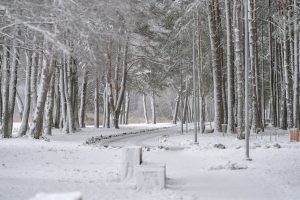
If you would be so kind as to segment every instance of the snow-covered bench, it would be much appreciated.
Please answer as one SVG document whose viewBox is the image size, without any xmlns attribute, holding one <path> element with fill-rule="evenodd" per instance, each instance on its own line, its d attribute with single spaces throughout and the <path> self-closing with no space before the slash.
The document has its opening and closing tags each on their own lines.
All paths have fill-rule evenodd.
<svg viewBox="0 0 300 200">
<path fill-rule="evenodd" d="M 35 195 L 36 196 L 30 199 L 31 200 L 82 200 L 82 194 L 79 192 L 74 192 L 70 193 L 63 193 L 57 194 L 53 193 L 51 194 L 43 193 L 39 193 Z"/>
<path fill-rule="evenodd" d="M 122 155 L 122 161 L 121 174 L 121 178 L 122 180 L 127 179 L 132 179 L 135 174 L 135 167 L 141 164 L 142 162 L 142 147 L 138 146 L 133 146 L 124 148 Z"/>
<path fill-rule="evenodd" d="M 136 180 L 137 188 L 138 190 L 149 189 L 156 189 L 160 190 L 165 188 L 166 176 L 166 168 L 165 164 L 164 164 L 144 163 L 136 167 Z"/>
</svg>

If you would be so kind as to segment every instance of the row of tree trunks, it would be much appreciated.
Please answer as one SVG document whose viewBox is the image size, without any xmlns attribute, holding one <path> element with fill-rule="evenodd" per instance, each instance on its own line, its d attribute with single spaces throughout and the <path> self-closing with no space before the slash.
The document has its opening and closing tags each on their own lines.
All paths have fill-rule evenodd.
<svg viewBox="0 0 300 200">
<path fill-rule="evenodd" d="M 30 133 L 35 139 L 39 139 L 42 135 L 43 131 L 43 127 L 44 113 L 45 106 L 48 90 L 50 86 L 50 83 L 51 79 L 54 69 L 54 63 L 52 58 L 52 54 L 50 50 L 48 50 L 47 54 L 48 53 L 49 57 L 44 56 L 42 64 L 41 76 L 40 83 L 39 92 L 38 94 L 36 107 L 33 115 L 33 119 L 32 124 L 30 128 Z"/>
</svg>

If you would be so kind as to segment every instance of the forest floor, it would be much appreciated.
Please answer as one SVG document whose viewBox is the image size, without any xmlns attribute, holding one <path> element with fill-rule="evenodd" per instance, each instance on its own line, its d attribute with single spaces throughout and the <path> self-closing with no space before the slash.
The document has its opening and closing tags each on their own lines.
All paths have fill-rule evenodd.
<svg viewBox="0 0 300 200">
<path fill-rule="evenodd" d="M 209 134 L 199 134 L 199 145 L 194 145 L 192 129 L 188 134 L 180 135 L 180 126 L 173 126 L 169 124 L 161 124 L 157 125 L 135 125 L 123 126 L 120 130 L 87 128 L 78 133 L 70 135 L 65 135 L 56 130 L 49 140 L 35 140 L 27 138 L 0 139 L 0 200 L 24 200 L 29 199 L 39 192 L 54 193 L 81 191 L 84 200 L 130 200 L 163 200 L 170 199 L 174 200 L 219 199 L 253 199 L 270 200 L 280 199 L 295 200 L 300 198 L 300 143 L 290 143 L 287 132 L 273 129 L 268 129 L 263 135 L 251 136 L 250 149 L 251 161 L 244 160 L 245 156 L 244 140 L 238 140 L 235 135 Z M 167 169 L 167 189 L 160 191 L 137 191 L 134 185 L 126 183 L 120 181 L 121 152 L 123 147 L 131 145 L 143 145 L 143 160 L 150 162 L 166 163 Z M 114 137 L 101 141 L 94 139 L 100 136 L 104 137 L 111 135 L 123 135 L 120 137 Z M 225 149 L 216 148 L 215 144 L 223 144 Z M 87 145 L 86 141 L 92 137 L 94 138 Z M 139 133 L 137 134 L 125 135 L 125 133 Z"/>
</svg>

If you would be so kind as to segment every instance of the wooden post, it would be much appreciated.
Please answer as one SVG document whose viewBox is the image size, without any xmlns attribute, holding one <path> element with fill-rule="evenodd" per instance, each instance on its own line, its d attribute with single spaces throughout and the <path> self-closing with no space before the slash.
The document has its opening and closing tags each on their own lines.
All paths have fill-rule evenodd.
<svg viewBox="0 0 300 200">
<path fill-rule="evenodd" d="M 293 142 L 299 142 L 299 129 L 298 128 L 294 128 L 289 130 L 290 136 L 290 141 Z"/>
</svg>

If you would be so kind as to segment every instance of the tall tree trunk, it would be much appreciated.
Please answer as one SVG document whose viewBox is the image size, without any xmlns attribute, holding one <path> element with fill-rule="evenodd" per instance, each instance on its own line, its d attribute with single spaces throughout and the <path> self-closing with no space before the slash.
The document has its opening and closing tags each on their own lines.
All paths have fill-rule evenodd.
<svg viewBox="0 0 300 200">
<path fill-rule="evenodd" d="M 8 138 L 12 137 L 12 136 L 8 129 L 9 125 L 9 114 L 10 116 L 9 109 L 9 90 L 10 74 L 11 72 L 9 60 L 10 60 L 10 48 L 5 46 L 3 46 L 3 70 L 3 120 L 1 130 L 4 138 Z"/>
<path fill-rule="evenodd" d="M 16 98 L 15 96 L 16 100 L 16 101 L 20 117 L 21 122 L 22 120 L 22 119 L 24 111 L 24 105 L 20 95 L 17 89 L 16 91 Z"/>
<path fill-rule="evenodd" d="M 80 103 L 79 120 L 79 124 L 81 128 L 85 128 L 85 116 L 86 102 L 87 88 L 88 72 L 86 68 L 84 68 L 83 79 L 82 84 L 81 95 L 80 99 L 81 99 Z"/>
<path fill-rule="evenodd" d="M 60 124 L 61 110 L 61 99 L 60 101 L 61 96 L 59 87 L 60 79 L 60 70 L 58 66 L 56 66 L 55 73 L 55 91 L 55 110 L 54 123 L 54 127 L 56 128 L 60 128 Z"/>
<path fill-rule="evenodd" d="M 249 106 L 248 102 L 249 98 L 249 71 L 248 67 L 249 65 L 248 61 L 249 57 L 249 48 L 248 50 L 249 42 L 249 27 L 248 12 L 249 14 L 248 6 L 249 0 L 245 0 L 244 6 L 245 24 L 245 45 L 244 43 L 245 51 L 245 75 L 245 131 L 246 151 L 246 158 L 247 160 L 250 159 L 249 146 L 250 131 L 249 116 Z"/>
<path fill-rule="evenodd" d="M 32 61 L 35 57 L 35 53 L 34 51 L 31 57 L 30 56 L 28 51 L 25 52 L 26 64 L 26 71 L 25 90 L 25 105 L 22 120 L 21 125 L 19 131 L 19 136 L 27 135 L 26 134 L 26 133 L 29 127 L 28 126 L 29 116 L 30 112 L 31 94 L 30 87 L 31 79 Z"/>
<path fill-rule="evenodd" d="M 65 77 L 64 62 L 62 58 L 62 62 L 60 68 L 60 76 L 59 87 L 60 91 L 61 111 L 61 127 L 65 133 L 69 133 L 69 130 L 67 121 L 66 104 L 65 89 L 66 85 L 65 87 L 64 75 Z"/>
<path fill-rule="evenodd" d="M 110 109 L 109 94 L 109 86 L 107 82 L 106 86 L 105 99 L 105 126 L 103 127 L 107 128 L 110 128 Z"/>
<path fill-rule="evenodd" d="M 125 103 L 125 124 L 128 124 L 129 122 L 129 110 L 130 106 L 129 108 L 130 104 L 130 95 L 129 91 L 126 92 Z"/>
<path fill-rule="evenodd" d="M 148 124 L 149 123 L 147 111 L 146 96 L 147 95 L 143 94 L 143 105 L 144 115 L 145 123 Z"/>
<path fill-rule="evenodd" d="M 18 48 L 14 47 L 13 48 L 13 56 L 11 66 L 12 64 L 11 73 L 10 83 L 9 100 L 9 114 L 10 112 L 9 119 L 9 124 L 8 131 L 10 135 L 12 135 L 13 123 L 14 114 L 16 98 L 16 94 L 17 90 L 16 91 L 17 83 L 17 75 L 19 63 L 19 57 L 20 51 Z"/>
<path fill-rule="evenodd" d="M 176 98 L 175 107 L 173 117 L 172 123 L 175 124 L 177 124 L 178 113 L 179 109 L 180 101 L 180 91 Z"/>
<path fill-rule="evenodd" d="M 72 79 L 71 75 L 72 73 L 71 69 L 72 70 L 70 65 L 71 65 L 69 56 L 66 56 L 66 58 L 64 62 L 64 80 L 65 90 L 65 94 L 67 109 L 67 113 L 68 125 L 70 133 L 74 133 L 75 131 L 74 123 L 74 119 L 72 103 L 72 98 L 71 100 L 72 94 Z"/>
<path fill-rule="evenodd" d="M 31 80 L 31 97 L 31 101 L 32 119 L 36 108 L 37 102 L 37 79 L 39 68 L 41 68 L 41 64 L 40 66 L 38 62 L 40 60 L 39 58 L 41 55 L 37 53 L 34 53 L 32 59 L 32 63 Z"/>
<path fill-rule="evenodd" d="M 285 74 L 284 70 L 285 65 L 284 50 L 284 44 L 282 44 L 285 41 L 281 42 L 280 49 L 280 71 L 281 89 L 281 97 L 280 103 L 281 101 L 280 110 L 280 128 L 283 129 L 287 129 L 287 108 L 286 91 Z"/>
<path fill-rule="evenodd" d="M 152 118 L 152 123 L 155 124 L 156 124 L 156 106 L 155 95 L 154 91 L 152 91 L 151 96 L 151 104 Z"/>
<path fill-rule="evenodd" d="M 2 134 L 1 131 L 2 124 L 3 118 L 3 103 L 2 88 L 2 77 L 3 79 L 2 72 L 3 68 L 2 67 L 4 59 L 2 58 L 5 56 L 4 53 L 4 48 L 6 47 L 3 47 L 1 48 L 2 52 L 0 52 L 0 135 Z"/>
<path fill-rule="evenodd" d="M 96 73 L 95 78 L 95 84 L 94 99 L 94 126 L 95 128 L 99 128 L 99 82 L 98 73 Z"/>
<path fill-rule="evenodd" d="M 292 128 L 293 126 L 293 121 L 292 102 L 292 93 L 291 88 L 292 84 L 291 79 L 291 68 L 289 60 L 289 50 L 288 30 L 287 21 L 288 23 L 288 18 L 289 17 L 285 16 L 284 25 L 284 33 L 283 50 L 284 56 L 283 54 L 284 60 L 284 73 L 285 91 L 285 95 L 287 107 L 287 116 L 288 128 Z"/>
<path fill-rule="evenodd" d="M 234 58 L 232 52 L 233 52 L 232 47 L 232 27 L 230 10 L 231 10 L 230 2 L 229 0 L 225 0 L 226 18 L 226 24 L 227 44 L 227 80 L 228 89 L 227 87 L 228 95 L 228 101 L 227 99 L 228 107 L 228 114 L 227 124 L 228 124 L 227 128 L 227 132 L 229 133 L 233 133 L 234 131 L 234 81 Z"/>
<path fill-rule="evenodd" d="M 237 76 L 237 126 L 240 131 L 242 130 L 243 126 L 243 83 L 244 79 L 243 74 L 243 69 L 241 61 L 241 56 L 240 29 L 240 17 L 241 5 L 240 0 L 235 0 L 234 3 L 234 46 L 235 52 L 234 50 L 235 56 L 234 55 L 235 60 L 235 64 Z"/>
<path fill-rule="evenodd" d="M 106 110 L 107 106 L 106 105 L 106 99 L 107 101 L 106 94 L 107 93 L 106 86 L 103 91 L 103 96 L 102 94 L 103 102 L 103 126 L 105 129 L 106 125 L 106 114 L 107 116 Z"/>
<path fill-rule="evenodd" d="M 54 93 L 55 87 L 54 89 L 55 83 L 55 74 L 54 72 L 51 78 L 49 89 L 47 95 L 45 111 L 45 116 L 44 133 L 46 135 L 52 135 L 53 119 L 53 115 L 54 97 Z M 54 62 L 55 64 L 55 61 Z"/>
<path fill-rule="evenodd" d="M 268 29 L 269 36 L 268 34 L 269 40 L 269 51 L 270 67 L 269 72 L 270 70 L 270 80 L 271 98 L 272 114 L 271 112 L 272 120 L 273 127 L 277 125 L 277 118 L 276 120 L 277 115 L 276 110 L 276 100 L 274 84 L 274 73 L 276 73 L 273 68 L 274 64 L 273 47 L 273 31 L 271 7 L 272 5 L 272 0 L 269 0 L 269 16 L 268 23 L 269 31 Z"/>
<path fill-rule="evenodd" d="M 79 110 L 78 93 L 79 95 L 78 82 L 77 61 L 74 57 L 72 60 L 73 62 L 72 69 L 72 86 L 73 84 L 72 91 L 72 100 L 73 114 L 74 118 L 73 122 L 74 126 L 74 129 L 77 130 L 79 129 Z"/>
<path fill-rule="evenodd" d="M 214 95 L 215 120 L 215 131 L 221 132 L 222 130 L 222 126 L 224 117 L 223 116 L 223 110 L 222 89 L 222 79 L 221 70 L 220 55 L 218 48 L 221 48 L 220 42 L 220 38 L 218 38 L 217 33 L 216 35 L 217 31 L 216 12 L 216 5 L 218 2 L 213 1 L 213 3 L 210 3 L 209 8 L 209 12 L 208 16 L 209 20 L 210 40 L 211 47 L 213 75 Z"/>
<path fill-rule="evenodd" d="M 251 92 L 252 115 L 252 132 L 255 133 L 256 133 L 256 131 L 259 126 L 258 114 L 257 95 L 257 89 L 256 91 L 257 84 L 255 74 L 255 64 L 256 66 L 255 57 L 256 53 L 255 55 L 254 31 L 254 21 L 255 19 L 253 18 L 254 14 L 253 14 L 255 9 L 254 6 L 253 0 L 248 0 L 249 4 L 248 5 L 249 10 L 248 14 L 249 22 L 249 44 L 250 52 L 249 50 L 250 56 L 250 76 L 252 85 Z"/>
<path fill-rule="evenodd" d="M 299 47 L 298 49 L 299 41 L 299 29 L 298 31 L 299 26 L 299 22 L 298 18 L 299 16 L 299 12 L 298 7 L 297 0 L 294 0 L 294 32 L 294 62 L 293 85 L 293 112 L 294 110 L 293 115 L 294 126 L 295 128 L 299 128 Z"/>
</svg>

